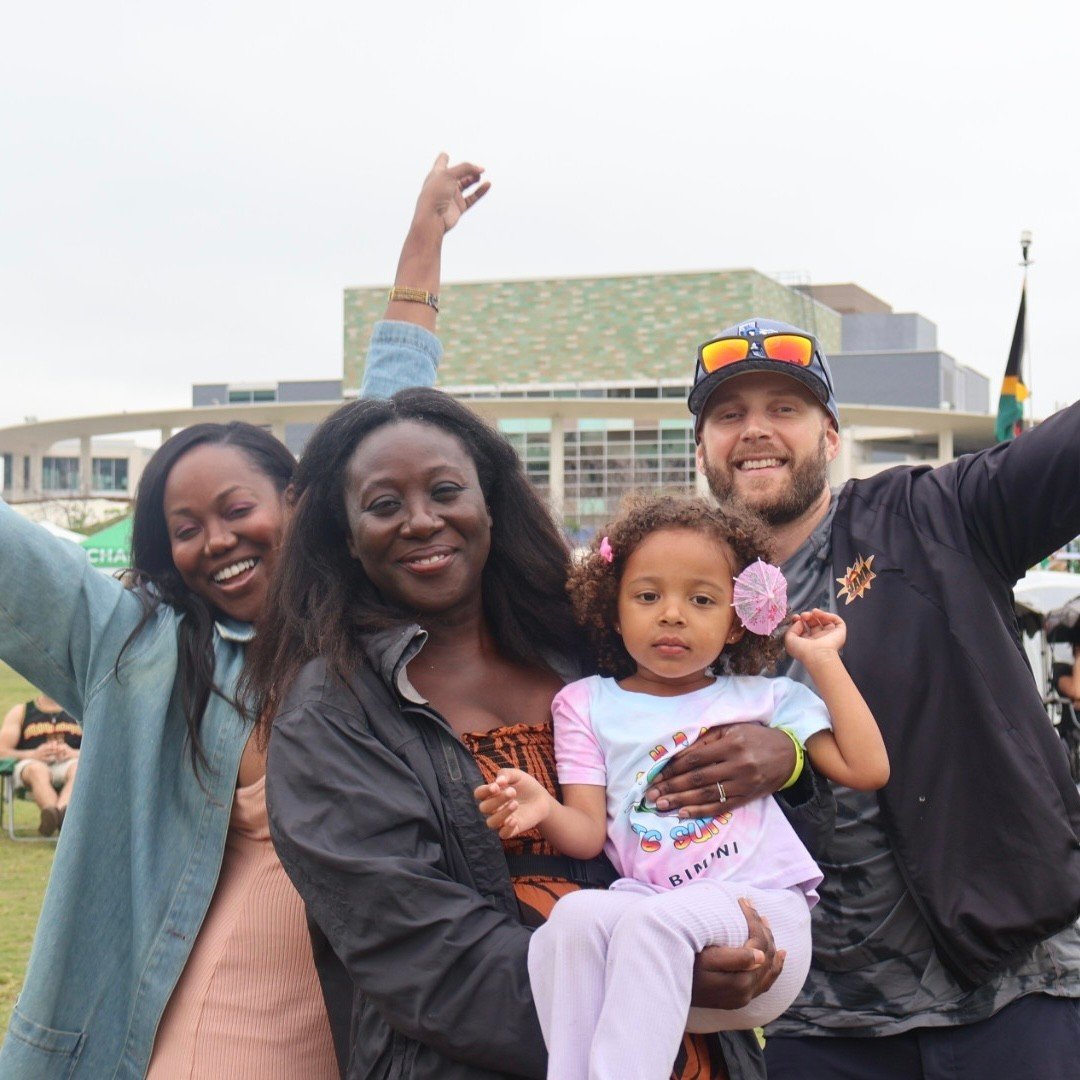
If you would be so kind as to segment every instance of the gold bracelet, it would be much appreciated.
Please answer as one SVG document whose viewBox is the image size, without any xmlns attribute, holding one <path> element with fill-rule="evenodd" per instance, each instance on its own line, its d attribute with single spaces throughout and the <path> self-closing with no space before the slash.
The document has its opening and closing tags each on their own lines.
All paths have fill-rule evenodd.
<svg viewBox="0 0 1080 1080">
<path fill-rule="evenodd" d="M 779 790 L 785 790 L 791 787 L 799 780 L 805 765 L 805 749 L 794 732 L 787 728 L 781 727 L 777 729 L 785 733 L 791 740 L 794 746 L 796 754 L 795 766 L 788 780 L 783 784 Z"/>
<path fill-rule="evenodd" d="M 389 301 L 397 301 L 416 302 L 425 304 L 438 313 L 439 296 L 424 290 L 410 287 L 394 286 L 389 291 Z"/>
</svg>

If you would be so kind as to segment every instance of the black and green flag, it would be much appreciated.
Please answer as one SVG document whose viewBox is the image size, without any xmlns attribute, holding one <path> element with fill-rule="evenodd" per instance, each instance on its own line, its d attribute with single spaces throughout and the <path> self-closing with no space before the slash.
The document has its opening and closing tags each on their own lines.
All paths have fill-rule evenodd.
<svg viewBox="0 0 1080 1080">
<path fill-rule="evenodd" d="M 998 441 L 1009 441 L 1022 431 L 1023 403 L 1029 392 L 1022 379 L 1021 366 L 1024 348 L 1026 306 L 1026 283 L 1022 291 L 1017 319 L 999 399 L 995 436 Z"/>
</svg>

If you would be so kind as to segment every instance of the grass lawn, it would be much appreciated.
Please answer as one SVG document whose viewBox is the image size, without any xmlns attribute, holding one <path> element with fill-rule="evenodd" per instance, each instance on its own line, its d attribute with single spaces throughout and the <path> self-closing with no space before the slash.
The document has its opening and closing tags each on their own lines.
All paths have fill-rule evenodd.
<svg viewBox="0 0 1080 1080">
<path fill-rule="evenodd" d="M 0 1036 L 6 1032 L 11 1010 L 21 985 L 54 853 L 54 843 L 15 843 L 7 835 L 6 829 L 0 835 Z M 11 706 L 27 700 L 35 693 L 31 686 L 0 662 L 0 720 Z M 16 799 L 16 824 L 18 833 L 35 835 L 39 812 L 32 802 Z"/>
</svg>

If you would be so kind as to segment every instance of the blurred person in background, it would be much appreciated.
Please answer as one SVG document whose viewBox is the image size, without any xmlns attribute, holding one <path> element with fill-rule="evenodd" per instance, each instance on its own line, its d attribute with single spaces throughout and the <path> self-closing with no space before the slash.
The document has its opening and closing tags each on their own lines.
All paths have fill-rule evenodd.
<svg viewBox="0 0 1080 1080">
<path fill-rule="evenodd" d="M 39 834 L 50 837 L 60 829 L 72 794 L 82 738 L 82 726 L 63 707 L 43 693 L 31 700 L 13 707 L 7 714 L 0 728 L 0 758 L 16 759 L 13 777 L 16 792 L 28 791 L 40 810 Z"/>
</svg>

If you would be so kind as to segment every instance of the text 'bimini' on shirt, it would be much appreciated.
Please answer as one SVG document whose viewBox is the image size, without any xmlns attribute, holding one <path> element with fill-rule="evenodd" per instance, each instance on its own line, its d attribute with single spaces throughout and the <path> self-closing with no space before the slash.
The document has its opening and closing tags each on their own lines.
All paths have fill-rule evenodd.
<svg viewBox="0 0 1080 1080">
<path fill-rule="evenodd" d="M 674 753 L 691 745 L 706 729 L 746 721 L 791 729 L 803 743 L 815 733 L 832 728 L 827 710 L 815 693 L 787 678 L 721 677 L 703 689 L 669 698 L 623 690 L 614 679 L 595 676 L 568 685 L 554 698 L 553 711 L 559 783 L 597 785 L 606 787 L 608 828 L 605 851 L 620 875 L 672 889 L 705 875 L 770 888 L 802 887 L 812 905 L 822 874 L 770 796 L 709 819 L 680 819 L 675 812 L 661 812 L 644 794 Z"/>
</svg>

